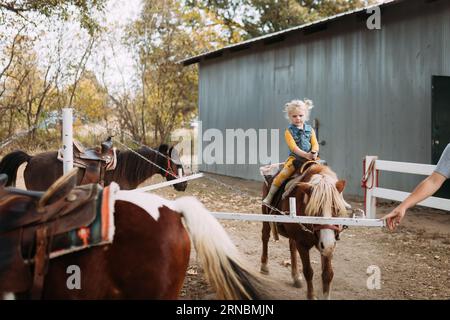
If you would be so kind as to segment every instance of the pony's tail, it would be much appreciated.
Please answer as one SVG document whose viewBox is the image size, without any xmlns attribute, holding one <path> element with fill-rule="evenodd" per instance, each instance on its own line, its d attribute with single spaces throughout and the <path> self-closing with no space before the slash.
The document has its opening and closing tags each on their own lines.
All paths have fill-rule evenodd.
<svg viewBox="0 0 450 320">
<path fill-rule="evenodd" d="M 26 153 L 22 151 L 18 150 L 10 153 L 5 156 L 0 162 L 0 173 L 8 174 L 8 180 L 5 186 L 15 186 L 17 174 L 17 171 L 20 165 L 25 162 L 29 162 L 32 157 Z"/>
<path fill-rule="evenodd" d="M 269 281 L 263 278 L 255 272 L 251 271 L 249 267 L 242 261 L 236 248 L 223 228 L 219 223 L 199 201 L 193 197 L 183 197 L 176 200 L 176 206 L 182 213 L 184 217 L 186 227 L 190 235 L 208 280 L 215 290 L 219 299 L 269 299 L 273 298 L 269 293 Z"/>
</svg>

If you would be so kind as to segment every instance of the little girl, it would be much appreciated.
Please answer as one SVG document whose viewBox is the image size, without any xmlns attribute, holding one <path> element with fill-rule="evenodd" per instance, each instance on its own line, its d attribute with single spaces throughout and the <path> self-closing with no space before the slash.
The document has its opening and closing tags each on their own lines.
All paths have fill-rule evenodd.
<svg viewBox="0 0 450 320">
<path fill-rule="evenodd" d="M 282 170 L 275 178 L 267 195 L 263 201 L 266 204 L 270 204 L 273 197 L 285 180 L 291 176 L 295 170 L 293 163 L 295 159 L 305 162 L 309 160 L 316 160 L 319 147 L 314 129 L 308 124 L 306 122 L 309 118 L 309 110 L 313 108 L 313 101 L 305 99 L 304 101 L 298 100 L 294 100 L 286 104 L 284 110 L 287 114 L 287 117 L 291 123 L 285 131 L 285 140 L 290 150 L 289 156 L 286 161 Z"/>
</svg>

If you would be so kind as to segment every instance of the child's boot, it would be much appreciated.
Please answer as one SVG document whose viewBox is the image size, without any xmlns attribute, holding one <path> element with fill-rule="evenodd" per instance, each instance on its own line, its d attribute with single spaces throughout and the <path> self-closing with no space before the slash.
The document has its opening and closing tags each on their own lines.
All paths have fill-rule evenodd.
<svg viewBox="0 0 450 320">
<path fill-rule="evenodd" d="M 265 204 L 270 205 L 272 201 L 273 197 L 279 189 L 279 187 L 273 184 L 272 184 L 270 189 L 268 193 L 264 199 L 263 202 Z"/>
</svg>

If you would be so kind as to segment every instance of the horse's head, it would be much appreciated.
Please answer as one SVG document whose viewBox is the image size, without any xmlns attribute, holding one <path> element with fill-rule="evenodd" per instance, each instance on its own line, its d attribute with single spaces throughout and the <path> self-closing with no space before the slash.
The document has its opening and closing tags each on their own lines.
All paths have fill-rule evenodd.
<svg viewBox="0 0 450 320">
<path fill-rule="evenodd" d="M 161 144 L 158 150 L 163 156 L 158 157 L 159 161 L 158 165 L 159 165 L 167 171 L 161 170 L 161 174 L 169 181 L 177 178 L 179 169 L 181 169 L 182 174 L 184 175 L 184 170 L 178 153 L 174 146 L 170 147 L 166 144 Z M 185 191 L 187 185 L 187 181 L 174 184 L 174 188 L 178 191 Z"/>
<path fill-rule="evenodd" d="M 308 171 L 303 181 L 299 183 L 294 191 L 296 199 L 300 199 L 301 211 L 307 216 L 338 217 L 346 216 L 347 213 L 342 193 L 345 187 L 345 180 L 338 180 L 336 175 L 329 167 L 321 165 L 314 165 Z M 330 225 L 313 225 L 313 229 L 318 239 L 317 246 L 322 255 L 327 256 L 332 256 L 336 244 L 336 232 L 340 231 L 338 226 Z"/>
</svg>

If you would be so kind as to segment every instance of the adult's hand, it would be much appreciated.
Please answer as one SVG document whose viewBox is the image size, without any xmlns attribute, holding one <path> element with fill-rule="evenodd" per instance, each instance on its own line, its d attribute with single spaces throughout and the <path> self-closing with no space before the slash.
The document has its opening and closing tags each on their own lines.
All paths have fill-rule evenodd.
<svg viewBox="0 0 450 320">
<path fill-rule="evenodd" d="M 404 217 L 406 213 L 406 209 L 404 206 L 400 205 L 393 210 L 382 218 L 383 220 L 387 220 L 386 222 L 388 229 L 392 231 L 395 230 L 400 223 Z"/>
</svg>

